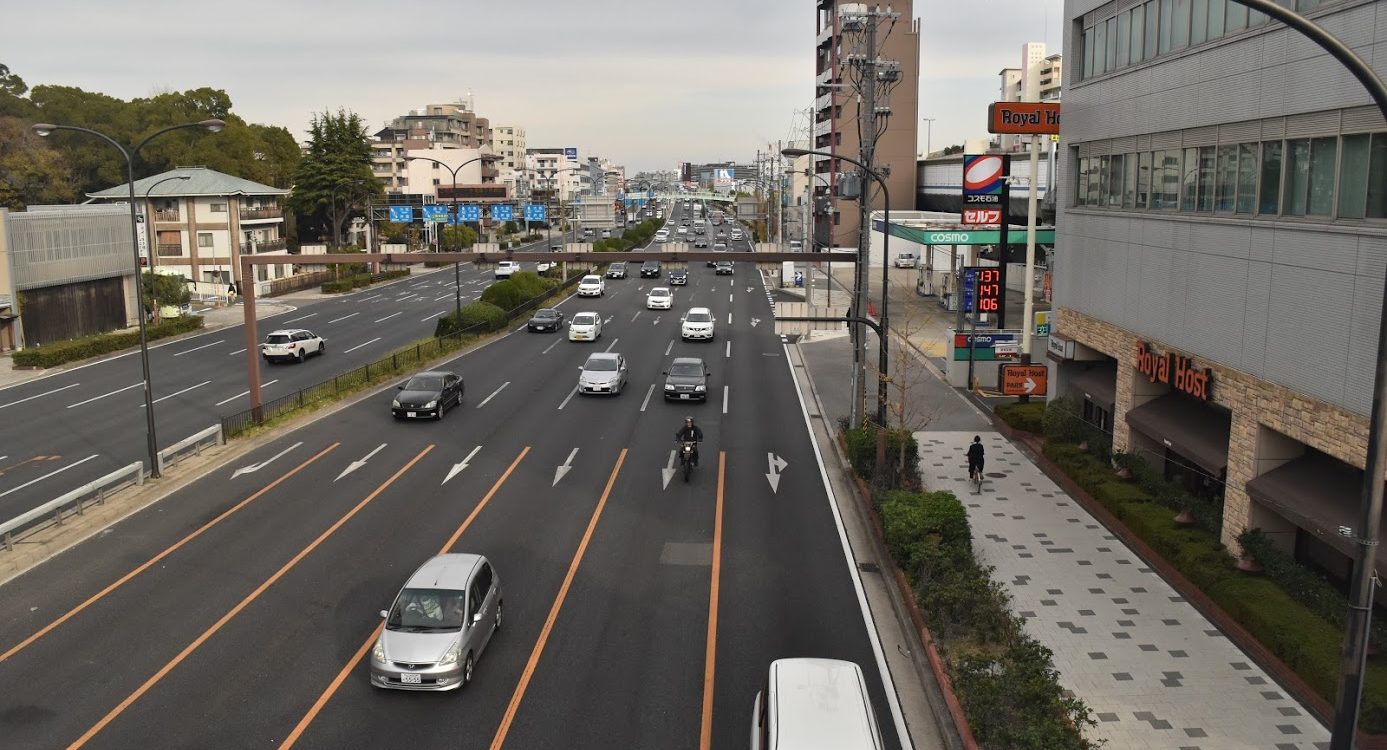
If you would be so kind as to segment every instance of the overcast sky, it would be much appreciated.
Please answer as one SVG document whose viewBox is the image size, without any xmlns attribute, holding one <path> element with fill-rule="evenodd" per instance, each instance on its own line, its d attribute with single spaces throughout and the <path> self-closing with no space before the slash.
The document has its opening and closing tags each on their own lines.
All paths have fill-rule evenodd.
<svg viewBox="0 0 1387 750">
<path fill-rule="evenodd" d="M 530 146 L 577 146 L 633 169 L 672 168 L 680 161 L 748 160 L 768 142 L 791 137 L 796 111 L 813 105 L 815 15 L 810 0 L 706 0 L 696 3 L 665 0 L 375 1 L 238 0 L 220 5 L 148 0 L 50 0 L 0 27 L 0 61 L 30 84 L 66 84 L 127 99 L 161 91 L 208 87 L 226 89 L 238 114 L 250 122 L 284 125 L 301 138 L 311 113 L 343 107 L 359 113 L 373 129 L 411 108 L 473 95 L 477 111 L 493 123 L 524 125 Z M 1019 64 L 1021 43 L 1048 40 L 1051 52 L 1060 51 L 1063 0 L 914 0 L 914 14 L 922 21 L 920 117 L 933 117 L 933 147 L 985 136 L 985 107 L 998 94 L 998 70 Z M 925 127 L 921 124 L 918 150 L 925 150 Z"/>
</svg>

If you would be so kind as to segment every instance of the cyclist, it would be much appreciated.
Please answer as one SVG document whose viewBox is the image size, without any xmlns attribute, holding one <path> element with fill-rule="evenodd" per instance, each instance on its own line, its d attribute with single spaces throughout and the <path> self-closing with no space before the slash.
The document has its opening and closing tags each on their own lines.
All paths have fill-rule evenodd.
<svg viewBox="0 0 1387 750">
<path fill-rule="evenodd" d="M 972 443 L 967 450 L 967 456 L 969 472 L 969 479 L 973 480 L 981 478 L 985 461 L 985 449 L 981 441 L 980 436 L 975 436 Z"/>
</svg>

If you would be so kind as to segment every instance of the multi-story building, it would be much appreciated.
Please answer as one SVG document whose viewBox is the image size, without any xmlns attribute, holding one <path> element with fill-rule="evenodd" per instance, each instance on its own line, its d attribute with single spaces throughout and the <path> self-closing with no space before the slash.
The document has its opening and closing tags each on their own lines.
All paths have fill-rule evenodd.
<svg viewBox="0 0 1387 750">
<path fill-rule="evenodd" d="M 512 125 L 497 125 L 492 128 L 492 148 L 498 159 L 497 166 L 502 169 L 519 170 L 525 168 L 525 159 L 527 147 L 526 136 L 526 131 L 524 127 Z"/>
<path fill-rule="evenodd" d="M 1349 574 L 1367 444 L 1387 239 L 1387 124 L 1360 85 L 1336 62 L 1296 33 L 1237 3 L 1218 0 L 1196 3 L 1065 0 L 1066 48 L 1081 52 L 1066 72 L 1054 301 L 1059 321 L 1050 345 L 1062 392 L 1077 398 L 1088 421 L 1111 433 L 1114 448 L 1140 455 L 1192 491 L 1222 504 L 1222 540 L 1234 550 L 1239 532 L 1254 526 L 1295 558 L 1341 580 Z M 1370 61 L 1387 41 L 1385 0 L 1296 0 L 1294 5 Z"/>
<path fill-rule="evenodd" d="M 538 199 L 570 202 L 575 196 L 593 192 L 593 176 L 586 157 L 582 156 L 580 151 L 560 147 L 548 148 L 527 148 L 527 170 L 530 175 L 530 191 Z"/>
<path fill-rule="evenodd" d="M 919 22 L 913 17 L 913 0 L 904 0 L 890 6 L 900 17 L 888 35 L 880 28 L 877 58 L 899 63 L 899 77 L 887 101 L 877 101 L 878 116 L 888 106 L 890 114 L 875 147 L 874 160 L 889 185 L 893 211 L 914 209 L 917 137 L 920 120 L 918 109 L 919 61 Z M 862 22 L 850 12 L 845 27 L 842 9 L 849 8 L 857 12 L 876 5 L 841 0 L 815 0 L 817 20 L 815 98 L 812 136 L 815 149 L 856 158 L 860 157 L 858 101 L 847 57 L 861 53 L 856 44 L 863 34 L 856 30 Z M 817 216 L 815 236 L 819 245 L 856 244 L 859 221 L 857 201 L 836 198 L 840 175 L 857 168 L 836 158 L 814 157 L 814 171 L 827 179 L 816 183 L 817 196 L 832 197 L 832 212 Z M 885 208 L 878 191 L 873 191 L 872 210 Z"/>
<path fill-rule="evenodd" d="M 176 273 L 194 282 L 216 285 L 241 284 L 239 260 L 242 254 L 281 253 L 287 251 L 281 202 L 290 191 L 239 178 L 204 167 L 180 167 L 136 181 L 134 186 L 140 214 L 145 218 L 143 231 L 149 248 L 148 265 L 165 273 Z M 89 194 L 94 200 L 128 203 L 129 186 L 124 184 Z M 257 266 L 258 282 L 293 275 L 294 269 L 291 264 Z"/>
<path fill-rule="evenodd" d="M 396 118 L 386 127 L 374 134 L 371 144 L 373 173 L 383 184 L 387 193 L 405 193 L 406 157 L 410 151 L 460 149 L 477 149 L 483 146 L 493 147 L 493 131 L 488 120 L 475 114 L 470 98 L 453 103 L 427 105 Z M 495 164 L 488 164 L 482 175 L 484 182 L 494 182 L 499 176 Z"/>
<path fill-rule="evenodd" d="M 424 196 L 445 203 L 452 201 L 454 182 L 452 169 L 458 170 L 456 180 L 458 200 L 483 198 L 504 199 L 508 192 L 502 189 L 495 177 L 494 156 L 479 148 L 465 149 L 454 148 L 409 151 L 405 153 L 406 162 L 402 176 L 401 192 L 414 196 Z"/>
</svg>

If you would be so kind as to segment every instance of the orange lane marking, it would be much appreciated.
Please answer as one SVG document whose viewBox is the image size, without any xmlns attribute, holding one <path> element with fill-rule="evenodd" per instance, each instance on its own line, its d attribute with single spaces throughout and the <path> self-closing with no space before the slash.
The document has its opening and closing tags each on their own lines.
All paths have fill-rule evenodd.
<svg viewBox="0 0 1387 750">
<path fill-rule="evenodd" d="M 724 499 L 725 452 L 719 452 L 719 460 L 712 558 L 709 609 L 705 655 L 705 669 L 700 738 L 700 750 L 709 750 L 711 742 L 717 627 L 720 584 L 720 565 Z"/>
<path fill-rule="evenodd" d="M 199 536 L 336 448 L 341 443 L 333 443 L 324 449 L 254 493 L 129 572 L 106 587 L 0 655 L 1 664 L 56 628 Z"/>
<path fill-rule="evenodd" d="M 436 446 L 430 444 L 359 503 L 341 517 L 194 640 L 68 747 L 68 750 L 75 750 L 82 747 L 92 738 L 155 685 L 238 614 L 293 568 L 411 468 Z"/>
<path fill-rule="evenodd" d="M 287 750 L 295 744 L 303 733 L 314 720 L 346 679 L 364 657 L 381 633 L 383 623 L 377 625 L 370 635 L 322 693 L 281 744 L 279 750 Z M 529 453 L 530 447 L 526 446 L 502 475 L 440 550 L 440 554 L 447 553 L 456 541 L 507 480 L 523 458 Z"/>
<path fill-rule="evenodd" d="M 560 588 L 500 724 L 490 746 L 490 750 L 500 750 L 522 700 L 570 587 L 584 556 L 585 552 L 611 492 L 628 451 L 625 447 L 619 455 L 602 494 L 576 551 Z"/>
</svg>

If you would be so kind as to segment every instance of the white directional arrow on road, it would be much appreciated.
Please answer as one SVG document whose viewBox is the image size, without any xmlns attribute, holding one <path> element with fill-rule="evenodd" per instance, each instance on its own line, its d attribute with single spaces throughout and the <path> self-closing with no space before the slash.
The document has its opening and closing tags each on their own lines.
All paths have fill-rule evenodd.
<svg viewBox="0 0 1387 750">
<path fill-rule="evenodd" d="M 236 470 L 231 477 L 233 479 L 243 474 L 252 473 L 258 471 L 271 463 L 302 445 L 302 442 L 298 442 L 269 458 L 258 463 L 247 465 Z"/>
<path fill-rule="evenodd" d="M 677 472 L 674 467 L 677 451 L 671 449 L 667 465 L 662 471 L 662 480 L 663 484 L 662 489 L 667 489 L 669 483 Z"/>
<path fill-rule="evenodd" d="M 1025 393 L 1029 395 L 1033 392 L 1037 385 L 1035 381 L 1028 376 L 1024 382 L 1024 387 Z"/>
<path fill-rule="evenodd" d="M 559 481 L 571 470 L 573 460 L 580 449 L 575 447 L 568 456 L 564 464 L 557 467 L 552 485 L 551 486 L 556 486 Z"/>
<path fill-rule="evenodd" d="M 464 469 L 468 467 L 470 461 L 480 450 L 482 446 L 476 446 L 461 462 L 454 464 L 441 484 L 445 484 Z"/>
<path fill-rule="evenodd" d="M 754 317 L 750 319 L 751 327 L 755 327 L 761 322 L 759 318 L 754 318 Z"/>
<path fill-rule="evenodd" d="M 384 448 L 388 444 L 382 443 L 377 447 L 361 459 L 353 462 L 340 474 L 336 477 L 335 481 L 339 480 L 345 476 L 364 466 L 371 458 Z"/>
<path fill-rule="evenodd" d="M 785 460 L 772 453 L 768 453 L 768 473 L 765 475 L 772 488 L 773 493 L 778 493 L 778 486 L 781 476 L 780 472 L 784 470 L 788 464 Z"/>
</svg>

